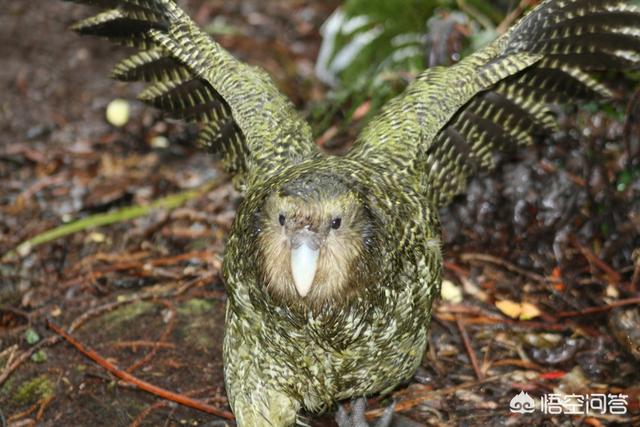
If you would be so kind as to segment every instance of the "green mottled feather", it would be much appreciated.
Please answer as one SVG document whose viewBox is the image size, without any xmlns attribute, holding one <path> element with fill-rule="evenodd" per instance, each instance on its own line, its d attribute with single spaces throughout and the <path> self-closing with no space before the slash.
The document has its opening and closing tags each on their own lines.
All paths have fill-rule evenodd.
<svg viewBox="0 0 640 427">
<path fill-rule="evenodd" d="M 502 37 L 481 51 L 446 69 L 428 69 L 413 82 L 404 94 L 394 100 L 366 127 L 349 156 L 355 159 L 368 159 L 381 164 L 393 161 L 409 185 L 420 187 L 428 198 L 438 205 L 447 204 L 452 197 L 464 190 L 469 176 L 480 167 L 490 168 L 494 152 L 532 142 L 533 135 L 554 129 L 555 124 L 546 104 L 611 95 L 607 88 L 586 72 L 590 70 L 628 68 L 640 64 L 640 8 L 624 1 L 586 0 L 546 0 Z"/>
<path fill-rule="evenodd" d="M 92 4 L 109 9 L 72 26 L 79 33 L 106 37 L 120 43 L 140 49 L 137 53 L 123 60 L 114 67 L 112 77 L 126 81 L 141 80 L 151 83 L 140 95 L 140 99 L 161 109 L 176 117 L 203 123 L 199 138 L 200 143 L 221 155 L 225 169 L 234 175 L 234 181 L 241 189 L 264 176 L 305 159 L 318 155 L 307 123 L 302 120 L 289 100 L 281 94 L 263 71 L 239 62 L 198 28 L 171 0 L 81 0 L 77 2 Z"/>
</svg>

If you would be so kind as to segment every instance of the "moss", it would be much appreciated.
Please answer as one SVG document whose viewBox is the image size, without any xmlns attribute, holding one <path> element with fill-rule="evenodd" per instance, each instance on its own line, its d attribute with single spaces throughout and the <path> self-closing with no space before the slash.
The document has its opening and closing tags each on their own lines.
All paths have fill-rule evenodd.
<svg viewBox="0 0 640 427">
<path fill-rule="evenodd" d="M 183 336 L 183 339 L 191 345 L 195 347 L 200 351 L 206 352 L 210 351 L 214 324 L 212 314 L 223 309 L 222 303 L 203 299 L 194 298 L 187 301 L 177 308 L 178 315 L 183 318 L 182 326 L 178 333 Z"/>
<path fill-rule="evenodd" d="M 0 397 L 4 398 L 9 396 L 11 391 L 13 388 L 14 384 L 14 380 L 13 378 L 9 378 L 0 388 Z"/>
<path fill-rule="evenodd" d="M 203 299 L 198 298 L 194 298 L 187 301 L 177 309 L 177 313 L 181 315 L 197 315 L 204 314 L 213 310 L 214 310 L 214 303 L 210 301 Z"/>
<path fill-rule="evenodd" d="M 36 402 L 40 400 L 50 398 L 54 393 L 54 385 L 46 374 L 44 374 L 34 378 L 29 381 L 22 384 L 15 393 L 12 398 L 12 401 L 18 404 L 27 404 Z"/>
<path fill-rule="evenodd" d="M 134 320 L 140 316 L 152 310 L 155 304 L 151 302 L 143 301 L 126 305 L 106 315 L 101 321 L 103 324 L 111 326 L 117 326 L 122 323 Z"/>
</svg>

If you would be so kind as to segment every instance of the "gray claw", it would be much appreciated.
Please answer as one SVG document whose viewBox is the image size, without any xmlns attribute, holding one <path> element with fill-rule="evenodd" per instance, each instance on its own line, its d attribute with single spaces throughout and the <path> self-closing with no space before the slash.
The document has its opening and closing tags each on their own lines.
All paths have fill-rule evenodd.
<svg viewBox="0 0 640 427">
<path fill-rule="evenodd" d="M 365 416 L 366 402 L 366 398 L 358 398 L 352 402 L 350 415 L 348 414 L 343 405 L 340 405 L 335 419 L 339 427 L 370 427 L 369 423 L 366 420 Z M 394 415 L 395 403 L 386 408 L 381 418 L 375 423 L 374 427 L 390 427 Z"/>
<path fill-rule="evenodd" d="M 349 416 L 346 410 L 343 405 L 339 405 L 337 413 L 335 417 L 335 420 L 339 427 L 349 427 L 350 425 L 350 421 Z"/>
<path fill-rule="evenodd" d="M 395 411 L 395 407 L 396 403 L 394 402 L 386 408 L 382 416 L 376 423 L 375 427 L 390 427 L 392 424 L 393 419 Z"/>
</svg>

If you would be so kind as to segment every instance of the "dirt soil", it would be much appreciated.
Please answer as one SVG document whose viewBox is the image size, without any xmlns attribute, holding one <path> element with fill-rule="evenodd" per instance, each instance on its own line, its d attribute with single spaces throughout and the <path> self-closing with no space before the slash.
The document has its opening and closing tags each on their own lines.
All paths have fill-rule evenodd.
<svg viewBox="0 0 640 427">
<path fill-rule="evenodd" d="M 61 326 L 119 368 L 155 385 L 199 399 L 227 411 L 221 359 L 225 295 L 220 275 L 221 255 L 239 198 L 211 157 L 198 151 L 194 143 L 195 129 L 167 118 L 134 100 L 141 87 L 109 81 L 110 67 L 127 52 L 101 40 L 79 37 L 66 29 L 74 21 L 89 14 L 86 7 L 50 0 L 0 1 L 0 257 L 28 239 L 64 223 L 132 205 L 145 205 L 162 197 L 209 184 L 210 188 L 174 210 L 158 209 L 136 219 L 81 231 L 23 251 L 0 262 L 0 426 L 223 426 L 217 417 L 157 398 L 119 380 L 47 329 L 46 319 Z M 640 425 L 640 164 L 639 159 L 640 95 L 632 96 L 638 85 L 609 75 L 622 99 L 559 111 L 561 131 L 531 147 L 501 158 L 497 170 L 472 180 L 468 193 L 442 212 L 447 296 L 438 302 L 428 350 L 414 380 L 395 391 L 397 425 L 460 425 Z M 319 27 L 338 2 L 189 0 L 179 2 L 200 25 L 234 30 L 216 39 L 241 59 L 264 67 L 302 110 L 327 91 L 313 76 L 313 65 L 320 44 Z M 549 393 L 626 395 L 626 415 L 583 415 L 511 414 L 508 403 L 522 390 L 537 398 Z M 115 128 L 105 121 L 105 108 L 115 97 L 129 100 L 131 118 L 123 128 Z M 370 399 L 370 416 L 375 416 L 391 399 Z M 332 414 L 307 419 L 314 426 L 333 425 Z"/>
</svg>

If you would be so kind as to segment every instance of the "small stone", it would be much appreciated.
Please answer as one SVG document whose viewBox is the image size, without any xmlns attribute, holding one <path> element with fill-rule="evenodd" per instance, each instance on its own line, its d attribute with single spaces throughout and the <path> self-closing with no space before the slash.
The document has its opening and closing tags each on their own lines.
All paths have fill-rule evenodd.
<svg viewBox="0 0 640 427">
<path fill-rule="evenodd" d="M 121 99 L 115 99 L 108 104 L 106 111 L 106 118 L 108 122 L 114 126 L 118 127 L 122 127 L 128 122 L 130 113 L 130 107 L 128 101 Z"/>
<path fill-rule="evenodd" d="M 106 238 L 105 234 L 98 232 L 93 231 L 95 232 L 91 232 L 87 237 L 87 240 L 91 242 L 97 243 L 101 243 L 105 242 Z"/>
<path fill-rule="evenodd" d="M 161 135 L 157 135 L 151 139 L 150 144 L 153 148 L 160 149 L 164 149 L 168 147 L 169 145 L 169 141 L 166 137 Z"/>
</svg>

